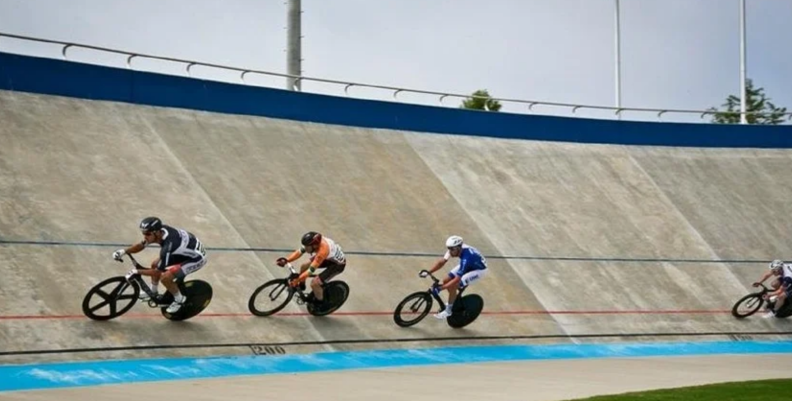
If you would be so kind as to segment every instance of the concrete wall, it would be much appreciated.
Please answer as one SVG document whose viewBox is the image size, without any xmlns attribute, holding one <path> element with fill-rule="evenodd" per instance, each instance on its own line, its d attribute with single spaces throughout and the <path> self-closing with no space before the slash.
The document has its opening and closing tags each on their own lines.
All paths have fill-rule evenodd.
<svg viewBox="0 0 792 401">
<path fill-rule="evenodd" d="M 362 127 L 507 138 L 594 143 L 674 146 L 713 147 L 788 148 L 792 143 L 792 126 L 736 126 L 728 125 L 633 122 L 495 113 L 345 98 L 231 84 L 56 60 L 0 53 L 0 89 L 160 106 L 259 116 Z"/>
</svg>

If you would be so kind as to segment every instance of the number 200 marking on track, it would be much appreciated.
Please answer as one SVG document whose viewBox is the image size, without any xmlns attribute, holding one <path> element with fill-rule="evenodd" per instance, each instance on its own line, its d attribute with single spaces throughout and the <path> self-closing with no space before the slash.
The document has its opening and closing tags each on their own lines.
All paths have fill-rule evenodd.
<svg viewBox="0 0 792 401">
<path fill-rule="evenodd" d="M 251 345 L 250 348 L 252 352 L 256 355 L 285 355 L 286 351 L 283 347 L 279 346 L 269 346 Z"/>
</svg>

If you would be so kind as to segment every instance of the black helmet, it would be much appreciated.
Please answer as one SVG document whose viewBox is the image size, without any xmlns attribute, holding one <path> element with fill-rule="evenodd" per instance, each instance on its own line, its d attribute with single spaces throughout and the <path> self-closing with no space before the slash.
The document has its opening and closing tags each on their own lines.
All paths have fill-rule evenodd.
<svg viewBox="0 0 792 401">
<path fill-rule="evenodd" d="M 157 217 L 145 217 L 140 223 L 139 227 L 142 232 L 146 233 L 151 232 L 155 232 L 161 230 L 163 225 L 161 220 Z"/>
<path fill-rule="evenodd" d="M 301 243 L 304 246 L 310 246 L 308 245 L 314 246 L 320 243 L 322 239 L 322 235 L 318 232 L 310 231 L 302 236 Z"/>
</svg>

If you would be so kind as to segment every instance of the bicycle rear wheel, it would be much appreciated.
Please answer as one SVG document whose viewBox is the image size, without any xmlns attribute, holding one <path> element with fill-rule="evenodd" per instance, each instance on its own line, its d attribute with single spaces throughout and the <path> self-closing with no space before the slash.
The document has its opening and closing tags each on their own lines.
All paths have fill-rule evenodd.
<svg viewBox="0 0 792 401">
<path fill-rule="evenodd" d="M 264 317 L 276 313 L 284 308 L 294 296 L 294 290 L 290 288 L 287 279 L 274 279 L 258 287 L 251 296 L 248 304 L 250 312 L 254 315 Z"/>
<path fill-rule="evenodd" d="M 480 314 L 483 308 L 483 298 L 477 294 L 470 294 L 460 298 L 455 304 L 453 312 L 451 316 L 447 318 L 448 325 L 453 328 L 461 328 L 466 326 L 475 321 Z"/>
<path fill-rule="evenodd" d="M 318 307 L 312 302 L 308 303 L 307 308 L 309 313 L 315 316 L 324 316 L 332 313 L 339 309 L 347 301 L 349 294 L 349 288 L 348 284 L 342 281 L 332 281 L 324 285 L 324 296 L 328 303 L 326 307 Z M 313 294 L 311 294 L 309 298 L 313 299 Z"/>
<path fill-rule="evenodd" d="M 167 312 L 167 306 L 162 306 L 161 311 L 162 315 L 166 318 L 173 321 L 181 321 L 189 319 L 199 314 L 208 307 L 213 296 L 213 289 L 210 284 L 202 280 L 190 280 L 180 284 L 180 291 L 188 298 L 179 311 L 172 314 Z M 173 301 L 172 295 L 168 292 L 161 301 L 163 303 L 169 303 Z"/>
<path fill-rule="evenodd" d="M 791 316 L 792 316 L 792 299 L 787 298 L 782 306 L 776 311 L 775 316 L 777 318 L 785 318 Z"/>
</svg>

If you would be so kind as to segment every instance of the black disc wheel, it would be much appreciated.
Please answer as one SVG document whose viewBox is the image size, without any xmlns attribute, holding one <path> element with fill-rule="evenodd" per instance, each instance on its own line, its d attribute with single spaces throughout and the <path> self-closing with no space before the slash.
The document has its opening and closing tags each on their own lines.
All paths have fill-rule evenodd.
<svg viewBox="0 0 792 401">
<path fill-rule="evenodd" d="M 784 301 L 784 304 L 776 311 L 775 316 L 777 318 L 784 318 L 788 317 L 792 315 L 792 299 L 788 298 Z"/>
<path fill-rule="evenodd" d="M 318 306 L 315 302 L 312 302 L 307 305 L 307 309 L 309 313 L 315 316 L 323 316 L 328 315 L 338 310 L 346 301 L 349 295 L 349 286 L 344 281 L 332 281 L 324 285 L 323 292 L 323 297 L 325 302 Z"/>
<path fill-rule="evenodd" d="M 167 306 L 161 307 L 161 312 L 164 317 L 170 320 L 177 321 L 182 321 L 193 317 L 199 314 L 210 305 L 213 294 L 213 289 L 210 284 L 202 280 L 191 280 L 180 284 L 180 291 L 186 298 L 185 302 L 178 311 L 171 313 L 167 313 Z M 173 296 L 169 293 L 160 301 L 163 303 L 168 303 L 173 301 Z"/>
<path fill-rule="evenodd" d="M 452 315 L 447 318 L 448 325 L 454 328 L 461 328 L 466 326 L 473 322 L 480 314 L 483 308 L 483 301 L 482 297 L 476 294 L 471 294 L 463 297 L 454 304 Z"/>
</svg>

